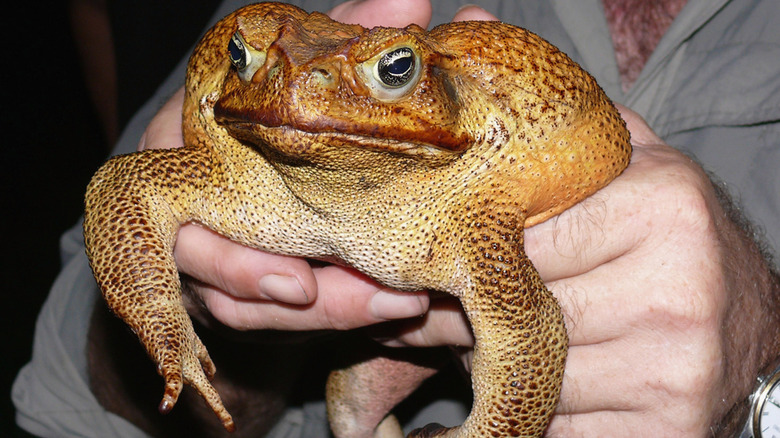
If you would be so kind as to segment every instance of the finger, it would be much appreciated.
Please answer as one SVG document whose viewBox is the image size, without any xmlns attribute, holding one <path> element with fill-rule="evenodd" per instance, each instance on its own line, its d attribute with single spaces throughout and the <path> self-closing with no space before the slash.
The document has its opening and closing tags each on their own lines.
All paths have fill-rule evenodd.
<svg viewBox="0 0 780 438">
<path fill-rule="evenodd" d="M 627 350 L 630 351 L 638 347 L 621 342 L 606 342 L 594 347 L 573 347 L 569 348 L 560 401 L 555 413 L 568 415 L 583 414 L 604 411 L 622 411 L 638 409 L 640 401 L 645 402 L 650 395 L 635 394 L 632 390 L 637 382 L 633 382 L 629 385 L 616 385 L 622 376 L 652 376 L 656 373 L 639 374 L 645 370 L 639 369 L 644 363 L 636 364 L 614 359 L 622 357 Z M 599 364 L 596 368 L 592 364 Z"/>
<path fill-rule="evenodd" d="M 636 112 L 620 104 L 615 104 L 622 117 L 626 122 L 628 130 L 631 134 L 631 142 L 635 145 L 641 145 L 664 144 L 663 140 L 655 134 L 645 120 Z"/>
<path fill-rule="evenodd" d="M 423 314 L 428 308 L 428 295 L 423 292 L 399 292 L 385 289 L 356 271 L 336 266 L 328 266 L 314 269 L 318 284 L 323 285 L 318 295 L 318 299 L 305 306 L 295 306 L 273 301 L 241 300 L 216 288 L 202 285 L 198 293 L 213 316 L 234 328 L 241 329 L 268 329 L 298 331 L 311 330 L 346 330 L 383 322 L 397 318 L 406 318 Z"/>
<path fill-rule="evenodd" d="M 577 347 L 570 349 L 560 400 L 550 431 L 572 426 L 585 427 L 592 432 L 599 423 L 593 423 L 593 419 L 614 418 L 614 424 L 643 424 L 631 416 L 642 415 L 658 420 L 662 414 L 669 417 L 660 422 L 666 427 L 678 427 L 682 430 L 701 430 L 702 422 L 709 421 L 696 400 L 712 399 L 711 382 L 720 378 L 718 360 L 710 360 L 719 354 L 719 347 L 705 338 L 710 335 L 702 330 L 694 334 L 695 342 L 691 342 L 691 334 L 650 331 L 643 331 L 616 341 L 594 347 Z M 644 361 L 631 359 L 638 357 L 648 357 L 653 359 Z M 678 416 L 678 412 L 686 412 L 686 416 Z M 597 433 L 592 436 L 604 436 L 604 432 Z"/>
<path fill-rule="evenodd" d="M 702 379 L 709 374 L 705 369 L 699 369 L 699 361 L 677 362 L 679 358 L 692 358 L 708 347 L 704 345 L 689 345 L 684 338 L 690 334 L 674 333 L 661 330 L 636 330 L 630 334 L 613 340 L 586 346 L 574 346 L 569 349 L 560 402 L 556 413 L 569 415 L 608 411 L 633 411 L 646 410 L 656 403 L 707 390 L 707 386 Z M 690 379 L 690 373 L 700 373 L 702 377 L 697 380 Z M 635 360 L 636 357 L 649 357 L 653 360 Z M 700 388 L 693 388 L 692 381 L 698 382 Z"/>
<path fill-rule="evenodd" d="M 201 226 L 189 224 L 180 229 L 174 250 L 175 259 L 180 271 L 215 289 L 226 291 L 240 299 L 272 299 L 291 304 L 305 304 L 315 300 L 317 296 L 317 281 L 308 263 L 302 259 L 269 254 L 237 244 Z"/>
<path fill-rule="evenodd" d="M 430 21 L 432 13 L 430 0 L 396 0 L 391 2 L 383 0 L 354 0 L 342 3 L 331 10 L 328 14 L 334 20 L 346 23 L 357 24 L 370 28 L 377 26 L 396 27 L 403 27 L 413 23 L 425 28 Z"/>
<path fill-rule="evenodd" d="M 473 347 L 474 339 L 469 322 L 458 300 L 453 297 L 443 297 L 430 300 L 429 311 L 419 318 L 414 318 L 395 322 L 389 325 L 378 326 L 370 331 L 370 335 L 383 344 L 393 347 L 425 347 L 444 346 Z"/>
<path fill-rule="evenodd" d="M 455 15 L 452 21 L 454 22 L 461 21 L 498 21 L 498 18 L 481 8 L 477 6 L 473 5 L 467 5 L 458 10 Z"/>
<path fill-rule="evenodd" d="M 144 132 L 138 146 L 137 150 L 154 149 L 161 149 L 174 148 L 183 146 L 182 125 L 182 109 L 184 98 L 184 88 L 180 88 L 165 104 L 157 113 L 151 121 Z"/>
<path fill-rule="evenodd" d="M 632 172 L 630 168 L 608 186 L 559 215 L 542 223 L 525 230 L 525 247 L 526 253 L 543 278 L 547 282 L 573 277 L 596 268 L 629 252 L 647 234 L 640 224 L 634 224 L 632 219 L 643 207 L 634 190 Z M 629 228 L 625 227 L 627 221 L 633 225 Z"/>
<path fill-rule="evenodd" d="M 554 415 L 546 431 L 544 436 L 550 438 L 602 436 L 617 437 L 643 436 L 650 437 L 669 436 L 666 429 L 658 430 L 658 417 L 654 418 L 645 412 L 621 411 L 600 411 L 590 413 L 580 414 Z M 638 435 L 636 425 L 641 425 L 642 434 Z M 674 436 L 685 436 L 684 434 Z"/>
</svg>

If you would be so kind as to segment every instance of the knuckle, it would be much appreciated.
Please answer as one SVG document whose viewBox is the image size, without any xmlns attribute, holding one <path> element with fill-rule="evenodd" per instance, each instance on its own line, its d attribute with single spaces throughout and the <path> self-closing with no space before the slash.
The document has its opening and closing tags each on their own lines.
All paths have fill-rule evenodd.
<svg viewBox="0 0 780 438">
<path fill-rule="evenodd" d="M 352 319 L 353 315 L 349 312 L 352 309 L 358 308 L 359 304 L 356 304 L 350 295 L 340 296 L 334 296 L 337 294 L 327 294 L 324 299 L 320 300 L 322 307 L 318 315 L 322 328 L 334 330 L 346 330 L 354 328 L 355 324 Z"/>
<path fill-rule="evenodd" d="M 710 286 L 706 280 L 695 286 L 689 284 L 657 288 L 647 305 L 645 319 L 660 327 L 664 327 L 666 331 L 675 336 L 687 336 L 685 342 L 690 343 L 698 338 L 707 337 L 713 333 L 717 333 L 722 322 L 723 306 L 723 291 L 714 286 Z"/>
<path fill-rule="evenodd" d="M 699 168 L 687 163 L 674 162 L 666 164 L 651 190 L 656 219 L 666 225 L 671 232 L 693 239 L 699 239 L 712 232 L 713 226 L 712 202 L 713 198 L 712 187 L 708 179 Z"/>
<path fill-rule="evenodd" d="M 726 289 L 722 250 L 714 210 L 717 202 L 708 179 L 697 167 L 684 163 L 673 163 L 666 166 L 666 180 L 660 178 L 653 191 L 656 203 L 653 228 L 656 229 L 651 247 L 656 253 L 656 264 L 653 277 L 656 283 L 647 299 L 648 311 L 667 320 L 672 326 L 684 331 L 707 330 L 717 331 L 722 315 Z"/>
<path fill-rule="evenodd" d="M 674 361 L 668 368 L 667 376 L 664 385 L 667 392 L 687 404 L 695 406 L 700 405 L 702 401 L 709 398 L 709 394 L 714 382 L 720 382 L 720 369 L 717 365 L 719 362 L 720 350 L 714 343 L 704 342 L 697 345 L 689 343 L 679 348 L 678 360 Z"/>
</svg>

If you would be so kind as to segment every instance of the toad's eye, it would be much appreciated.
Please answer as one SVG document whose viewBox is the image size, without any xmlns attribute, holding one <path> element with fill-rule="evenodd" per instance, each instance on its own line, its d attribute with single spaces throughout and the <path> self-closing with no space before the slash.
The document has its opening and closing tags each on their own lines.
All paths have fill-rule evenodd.
<svg viewBox="0 0 780 438">
<path fill-rule="evenodd" d="M 251 63 L 251 54 L 247 49 L 243 39 L 237 31 L 232 37 L 228 45 L 228 48 L 230 59 L 234 66 L 239 70 L 245 69 L 247 65 Z"/>
<path fill-rule="evenodd" d="M 416 64 L 415 56 L 412 50 L 407 47 L 401 47 L 384 54 L 375 65 L 374 76 L 386 86 L 392 88 L 397 88 L 406 85 L 415 74 Z"/>
<path fill-rule="evenodd" d="M 391 102 L 404 98 L 413 92 L 422 75 L 424 69 L 420 54 L 413 46 L 405 45 L 397 45 L 378 53 L 360 64 L 356 70 L 363 82 L 370 91 L 373 97 L 382 101 Z"/>
<path fill-rule="evenodd" d="M 260 67 L 264 64 L 266 57 L 266 53 L 255 49 L 248 45 L 239 32 L 235 32 L 228 44 L 228 53 L 231 63 L 236 67 L 239 77 L 245 81 L 251 81 L 254 75 Z"/>
</svg>

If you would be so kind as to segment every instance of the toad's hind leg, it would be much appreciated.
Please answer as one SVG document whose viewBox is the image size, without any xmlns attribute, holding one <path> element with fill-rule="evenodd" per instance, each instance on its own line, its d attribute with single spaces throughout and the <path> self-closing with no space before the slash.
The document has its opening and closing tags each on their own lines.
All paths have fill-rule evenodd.
<svg viewBox="0 0 780 438">
<path fill-rule="evenodd" d="M 195 387 L 218 416 L 226 429 L 234 429 L 233 421 L 210 382 L 216 369 L 205 348 L 195 333 L 182 301 L 180 280 L 173 256 L 173 248 L 178 228 L 189 219 L 189 212 L 198 198 L 198 189 L 209 173 L 209 160 L 200 152 L 190 147 L 171 150 L 156 150 L 116 157 L 110 160 L 95 174 L 88 188 L 85 203 L 84 235 L 87 252 L 94 275 L 110 309 L 127 323 L 139 338 L 165 380 L 165 393 L 158 409 L 164 413 L 172 409 L 185 383 Z"/>
<path fill-rule="evenodd" d="M 411 437 L 473 437 L 494 436 L 537 437 L 543 434 L 558 402 L 566 357 L 568 341 L 561 311 L 556 300 L 543 284 L 538 273 L 524 254 L 522 246 L 522 228 L 513 226 L 515 222 L 499 215 L 491 214 L 475 218 L 472 227 L 473 231 L 468 250 L 468 267 L 473 286 L 460 299 L 470 320 L 475 338 L 474 355 L 472 365 L 473 407 L 464 424 L 458 428 L 446 429 L 434 425 L 412 432 Z"/>
</svg>

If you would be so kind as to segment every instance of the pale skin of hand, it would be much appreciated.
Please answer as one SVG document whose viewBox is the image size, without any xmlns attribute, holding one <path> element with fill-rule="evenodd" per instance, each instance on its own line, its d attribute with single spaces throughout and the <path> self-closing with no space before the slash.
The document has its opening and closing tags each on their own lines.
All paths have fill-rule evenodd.
<svg viewBox="0 0 780 438">
<path fill-rule="evenodd" d="M 571 341 L 560 404 L 546 436 L 700 436 L 751 388 L 761 361 L 739 347 L 760 342 L 777 342 L 778 335 L 765 327 L 777 327 L 777 315 L 745 314 L 745 309 L 761 308 L 757 294 L 736 294 L 744 288 L 772 288 L 768 267 L 754 246 L 726 216 L 717 199 L 712 184 L 699 165 L 662 142 L 636 113 L 620 107 L 633 138 L 634 152 L 629 168 L 609 186 L 559 216 L 526 230 L 525 250 L 563 307 Z M 381 322 L 425 315 L 399 322 L 399 333 L 386 339 L 386 344 L 422 346 L 445 345 L 470 346 L 473 342 L 468 324 L 454 299 L 431 300 L 426 292 L 402 293 L 384 288 L 351 269 L 333 266 L 311 268 L 305 260 L 268 254 L 237 245 L 197 225 L 186 225 L 180 230 L 174 254 L 180 270 L 197 280 L 190 288 L 218 321 L 236 329 L 320 330 L 358 328 Z M 404 26 L 412 22 L 426 26 L 432 13 L 428 0 L 345 2 L 344 3 L 329 13 L 336 20 L 365 25 Z M 151 122 L 139 148 L 181 147 L 181 106 L 184 94 L 180 89 Z M 459 11 L 454 20 L 496 18 L 473 6 Z"/>
</svg>

